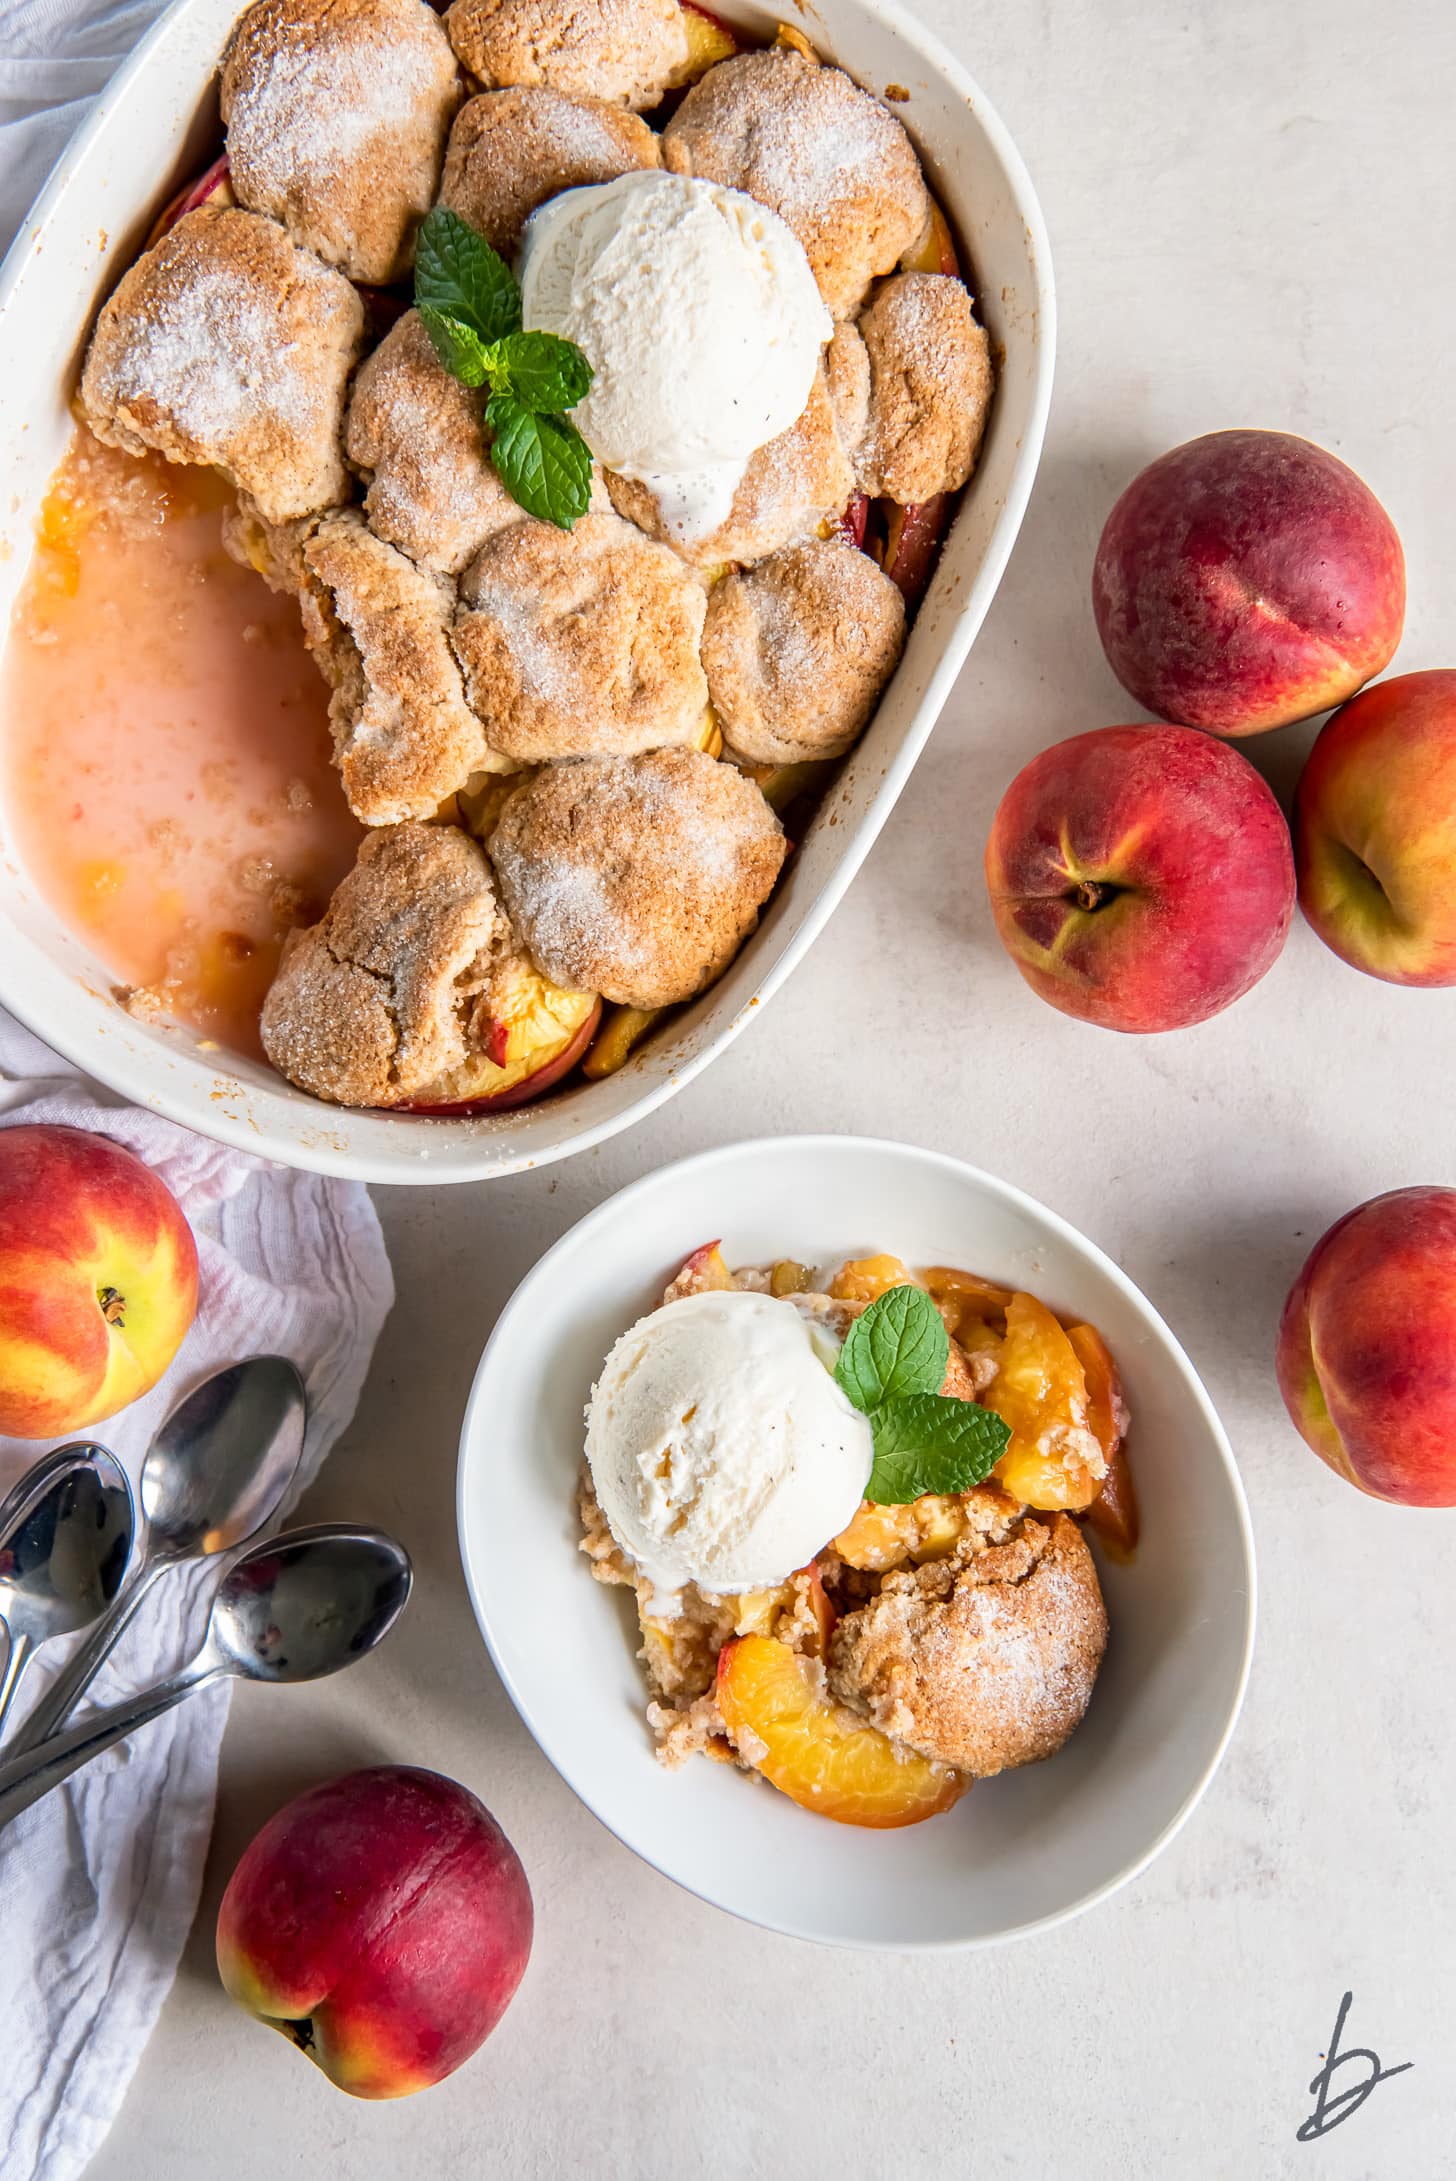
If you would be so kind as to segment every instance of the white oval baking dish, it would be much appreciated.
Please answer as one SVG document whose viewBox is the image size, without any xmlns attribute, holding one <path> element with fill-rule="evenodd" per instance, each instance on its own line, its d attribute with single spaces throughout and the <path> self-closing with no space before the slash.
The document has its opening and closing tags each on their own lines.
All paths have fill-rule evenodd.
<svg viewBox="0 0 1456 2181">
<path fill-rule="evenodd" d="M 1053 367 L 1054 304 L 1048 243 L 1030 179 L 1006 129 L 966 71 L 892 0 L 822 0 L 805 10 L 805 28 L 821 51 L 879 93 L 889 87 L 968 253 L 979 304 L 1000 358 L 1000 382 L 983 452 L 892 685 L 806 836 L 760 926 L 725 977 L 614 1075 L 498 1116 L 453 1120 L 337 1110 L 297 1092 L 263 1065 L 221 1058 L 187 1029 L 134 1022 L 111 1000 L 106 969 L 38 895 L 16 853 L 0 808 L 0 1001 L 54 1047 L 127 1098 L 220 1140 L 297 1166 L 385 1183 L 437 1183 L 510 1173 L 579 1151 L 646 1116 L 721 1052 L 805 954 L 863 862 L 930 732 L 996 591 L 1028 501 L 1045 429 Z M 207 155 L 217 136 L 216 63 L 240 0 L 177 0 L 115 79 L 64 157 L 0 271 L 0 627 L 30 558 L 37 509 L 72 427 L 68 409 L 93 313 L 140 247 L 157 209 Z M 725 17 L 771 36 L 776 12 L 754 0 L 721 0 Z"/>
</svg>

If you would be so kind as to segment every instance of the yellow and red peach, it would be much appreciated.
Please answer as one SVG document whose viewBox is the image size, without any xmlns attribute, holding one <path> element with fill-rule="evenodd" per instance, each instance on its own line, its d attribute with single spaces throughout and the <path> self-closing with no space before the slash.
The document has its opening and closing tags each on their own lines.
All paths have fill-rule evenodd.
<svg viewBox="0 0 1456 2181">
<path fill-rule="evenodd" d="M 443 2080 L 473 2054 L 496 2026 L 515 1992 L 529 1957 L 533 1926 L 531 1894 L 517 1853 L 483 1804 L 460 1784 L 426 1770 L 388 1766 L 354 1772 L 304 1793 L 282 1808 L 257 1835 L 234 1870 L 220 1907 L 216 1945 L 222 1984 L 243 2008 L 285 2035 L 339 2087 L 362 2099 L 404 2096 Z"/>
<path fill-rule="evenodd" d="M 151 1389 L 170 1364 L 195 1316 L 198 1290 L 198 1255 L 186 1217 L 159 1177 L 130 1151 L 101 1134 L 50 1125 L 19 1125 L 0 1132 L 0 1434 L 42 1440 L 74 1432 L 110 1416 Z"/>
<path fill-rule="evenodd" d="M 1407 1188 L 1377 1197 L 1344 1216 L 1315 1245 L 1292 1288 L 1279 1325 L 1276 1359 L 1280 1388 L 1291 1417 L 1306 1442 L 1336 1472 L 1373 1497 L 1416 1506 L 1456 1506 L 1456 1190 L 1434 1186 Z"/>
<path fill-rule="evenodd" d="M 1155 1032 L 1190 1026 L 1216 1014 L 1250 989 L 1278 958 L 1294 908 L 1294 870 L 1287 827 L 1271 790 L 1239 751 L 1189 728 L 1157 725 L 1107 728 L 1071 738 L 1036 756 L 1013 781 L 996 812 L 986 853 L 986 879 L 998 933 L 1025 980 L 1047 1002 L 1081 1019 L 1126 1032 Z"/>
<path fill-rule="evenodd" d="M 1300 902 L 1309 923 L 1331 949 L 1354 966 L 1389 982 L 1420 986 L 1456 985 L 1456 670 L 1434 670 L 1395 677 L 1361 693 L 1327 721 L 1315 743 L 1296 793 L 1294 832 Z"/>
<path fill-rule="evenodd" d="M 1230 429 L 1197 439 L 1166 453 L 1135 477 L 1109 514 L 1096 554 L 1092 590 L 1095 619 L 1110 665 L 1125 689 L 1158 717 L 1232 736 L 1254 733 L 1306 717 L 1344 701 L 1387 664 L 1401 636 L 1405 601 L 1404 558 L 1396 529 L 1370 489 L 1338 459 L 1308 441 L 1278 432 Z"/>
</svg>

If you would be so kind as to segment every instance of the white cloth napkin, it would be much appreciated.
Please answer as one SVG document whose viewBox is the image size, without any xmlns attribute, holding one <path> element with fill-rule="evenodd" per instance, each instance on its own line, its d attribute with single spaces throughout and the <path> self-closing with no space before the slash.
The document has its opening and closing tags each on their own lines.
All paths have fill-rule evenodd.
<svg viewBox="0 0 1456 2181">
<path fill-rule="evenodd" d="M 112 2121 L 171 1981 L 198 1902 L 227 1703 L 226 1685 L 190 1700 L 81 1772 L 0 1833 L 0 2181 L 71 2181 L 82 2172 Z M 377 1219 L 362 1186 L 293 1172 L 209 1143 L 152 1114 L 123 1106 L 93 1088 L 7 1017 L 0 1015 L 0 1127 L 41 1119 L 98 1129 L 142 1155 L 178 1197 L 196 1233 L 202 1267 L 200 1315 L 163 1383 L 146 1399 L 95 1431 L 136 1474 L 158 1420 L 201 1377 L 248 1352 L 281 1352 L 300 1367 L 311 1405 L 300 1482 L 306 1482 L 352 1416 L 393 1288 Z M 161 1581 L 96 1683 L 97 1701 L 108 1702 L 173 1670 L 192 1651 L 210 1582 L 198 1573 Z M 0 1496 L 43 1450 L 39 1445 L 0 1439 Z M 47 1650 L 37 1653 L 15 1704 L 18 1718 L 44 1685 Z"/>
</svg>

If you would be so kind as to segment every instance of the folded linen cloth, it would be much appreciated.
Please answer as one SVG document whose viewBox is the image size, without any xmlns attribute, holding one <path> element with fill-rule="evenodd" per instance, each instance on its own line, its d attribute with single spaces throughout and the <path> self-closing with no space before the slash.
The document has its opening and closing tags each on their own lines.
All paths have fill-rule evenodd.
<svg viewBox="0 0 1456 2181">
<path fill-rule="evenodd" d="M 71 2181 L 83 2171 L 113 2119 L 170 1984 L 196 1909 L 210 1828 L 228 1684 L 204 1692 L 87 1767 L 0 1833 L 0 2012 L 6 2030 L 0 2072 L 0 2181 Z M 286 1354 L 307 1382 L 310 1412 L 299 1483 L 308 1481 L 354 1412 L 378 1332 L 394 1295 L 377 1219 L 363 1186 L 290 1171 L 210 1143 L 155 1115 L 116 1102 L 0 1013 L 0 1127 L 39 1120 L 96 1129 L 139 1153 L 178 1197 L 197 1237 L 202 1272 L 199 1317 L 160 1387 L 95 1433 L 124 1461 L 135 1486 L 142 1456 L 159 1419 L 197 1381 L 246 1352 Z M 194 1647 L 214 1576 L 195 1570 L 160 1582 L 94 1686 L 97 1702 L 109 1702 L 175 1669 Z M 12 1715 L 21 1718 L 69 1647 L 60 1642 L 36 1653 Z M 44 1448 L 0 1439 L 0 1497 Z"/>
</svg>

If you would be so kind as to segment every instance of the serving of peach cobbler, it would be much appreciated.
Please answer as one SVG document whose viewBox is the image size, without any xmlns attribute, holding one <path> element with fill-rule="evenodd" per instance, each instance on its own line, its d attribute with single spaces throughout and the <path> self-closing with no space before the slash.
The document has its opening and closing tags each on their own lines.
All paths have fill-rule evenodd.
<svg viewBox="0 0 1456 2181">
<path fill-rule="evenodd" d="M 7 663 L 6 771 L 20 836 L 39 882 L 104 957 L 130 1011 L 260 1049 L 294 1086 L 341 1106 L 484 1113 L 617 1068 L 664 1014 L 708 988 L 753 930 L 834 768 L 865 730 L 896 667 L 954 502 L 975 468 L 994 381 L 989 349 L 951 232 L 901 117 L 788 28 L 767 45 L 683 0 L 416 0 L 254 0 L 220 56 L 221 155 L 174 199 L 98 314 L 80 377 L 80 434 L 53 490 Z"/>
<path fill-rule="evenodd" d="M 949 1808 L 972 1782 L 1056 1753 L 1087 1710 L 1108 1635 L 1103 1597 L 1084 1527 L 1116 1555 L 1132 1551 L 1138 1523 L 1124 1441 L 1129 1421 L 1112 1355 L 1093 1326 L 1061 1318 L 1034 1296 L 943 1266 L 915 1273 L 893 1256 L 848 1261 L 826 1275 L 791 1260 L 730 1271 L 716 1243 L 692 1253 L 655 1308 L 616 1343 L 591 1394 L 580 1500 L 584 1550 L 597 1580 L 634 1589 L 656 1753 L 670 1767 L 699 1752 L 759 1775 L 803 1807 L 846 1823 L 883 1828 L 913 1823 Z"/>
</svg>

